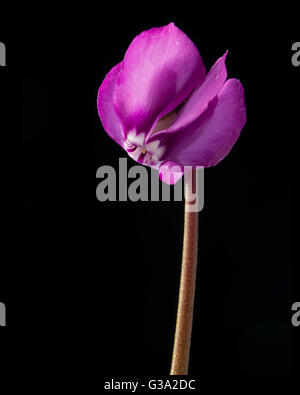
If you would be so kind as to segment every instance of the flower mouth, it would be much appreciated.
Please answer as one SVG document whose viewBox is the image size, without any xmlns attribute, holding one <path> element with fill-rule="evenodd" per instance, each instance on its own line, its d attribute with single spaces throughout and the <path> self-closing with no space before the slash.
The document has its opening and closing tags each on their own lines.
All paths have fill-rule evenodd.
<svg viewBox="0 0 300 395">
<path fill-rule="evenodd" d="M 124 143 L 124 148 L 127 152 L 129 156 L 139 163 L 144 165 L 153 166 L 158 166 L 161 162 L 161 158 L 165 151 L 165 147 L 160 145 L 160 141 L 158 140 L 153 141 L 150 143 L 145 143 L 144 140 L 142 145 L 137 144 L 136 138 L 133 138 L 133 135 L 129 133 L 127 138 Z M 139 141 L 141 136 L 138 136 Z"/>
<path fill-rule="evenodd" d="M 160 144 L 162 143 L 158 140 L 154 140 L 150 143 L 146 143 L 146 139 L 153 136 L 160 131 L 166 129 L 172 125 L 176 118 L 179 112 L 184 105 L 188 98 L 187 98 L 175 108 L 175 109 L 159 118 L 154 124 L 152 128 L 149 133 L 143 133 L 145 132 L 137 133 L 135 129 L 127 133 L 127 137 L 124 143 L 124 147 L 130 157 L 131 157 L 136 161 L 141 164 L 151 166 L 156 166 L 162 163 L 161 158 L 165 151 L 165 147 Z"/>
</svg>

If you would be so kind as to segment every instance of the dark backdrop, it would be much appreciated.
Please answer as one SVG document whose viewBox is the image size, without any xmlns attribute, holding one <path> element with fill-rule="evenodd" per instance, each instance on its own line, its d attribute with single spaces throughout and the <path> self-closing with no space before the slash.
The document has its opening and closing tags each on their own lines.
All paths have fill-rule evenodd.
<svg viewBox="0 0 300 395">
<path fill-rule="evenodd" d="M 242 4 L 237 8 L 200 6 L 190 2 L 160 6 L 153 3 L 106 7 L 83 2 L 75 6 L 41 5 L 21 8 L 17 33 L 9 28 L 11 83 L 18 95 L 10 103 L 18 110 L 19 127 L 22 131 L 22 275 L 17 295 L 11 295 L 11 326 L 21 321 L 19 341 L 22 349 L 22 369 L 26 376 L 146 376 L 167 375 L 169 371 L 175 322 L 180 271 L 183 218 L 183 203 L 123 202 L 100 203 L 96 198 L 96 169 L 103 164 L 118 167 L 118 159 L 127 155 L 105 133 L 97 114 L 96 104 L 97 90 L 106 73 L 121 60 L 133 37 L 145 29 L 173 22 L 191 38 L 199 49 L 207 69 L 229 48 L 227 64 L 229 76 L 240 79 L 246 89 L 247 123 L 239 140 L 229 156 L 216 167 L 205 171 L 205 206 L 199 217 L 199 256 L 190 373 L 205 378 L 217 377 L 230 378 L 296 375 L 299 365 L 296 350 L 296 329 L 291 326 L 291 305 L 296 299 L 297 280 L 295 271 L 294 216 L 296 174 L 296 153 L 293 120 L 296 116 L 296 69 L 291 64 L 291 44 L 300 39 L 294 35 L 295 28 L 286 8 L 259 9 Z"/>
</svg>

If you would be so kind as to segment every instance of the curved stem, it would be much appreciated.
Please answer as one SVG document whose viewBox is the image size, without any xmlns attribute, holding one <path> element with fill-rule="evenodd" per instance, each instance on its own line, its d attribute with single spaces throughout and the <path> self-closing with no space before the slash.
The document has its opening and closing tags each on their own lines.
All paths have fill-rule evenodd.
<svg viewBox="0 0 300 395">
<path fill-rule="evenodd" d="M 193 318 L 193 313 L 195 289 L 197 261 L 198 239 L 198 212 L 188 212 L 188 205 L 190 204 L 187 198 L 187 193 L 192 190 L 192 185 L 185 183 L 186 192 L 184 224 L 184 231 L 183 252 L 178 305 L 176 326 L 171 369 L 170 375 L 188 375 L 188 369 Z M 190 182 L 194 185 L 196 172 L 194 170 Z"/>
</svg>

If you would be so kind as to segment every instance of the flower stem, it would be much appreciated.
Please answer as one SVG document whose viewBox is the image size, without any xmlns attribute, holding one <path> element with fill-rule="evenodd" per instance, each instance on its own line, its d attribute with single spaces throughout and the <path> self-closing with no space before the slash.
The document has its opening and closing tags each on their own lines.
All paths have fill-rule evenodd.
<svg viewBox="0 0 300 395">
<path fill-rule="evenodd" d="M 183 248 L 182 263 L 179 295 L 175 335 L 170 375 L 187 375 L 188 371 L 191 337 L 193 317 L 193 313 L 195 289 L 197 261 L 198 239 L 198 212 L 189 212 L 188 209 L 189 202 L 186 194 L 191 192 L 197 176 L 194 169 L 190 180 L 191 186 L 185 181 L 185 196 L 184 233 Z"/>
</svg>

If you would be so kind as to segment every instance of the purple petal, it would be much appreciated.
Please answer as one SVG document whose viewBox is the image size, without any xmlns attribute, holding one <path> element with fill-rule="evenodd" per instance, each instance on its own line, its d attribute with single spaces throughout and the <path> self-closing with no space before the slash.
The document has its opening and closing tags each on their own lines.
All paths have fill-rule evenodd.
<svg viewBox="0 0 300 395">
<path fill-rule="evenodd" d="M 159 178 L 164 182 L 167 184 L 172 185 L 176 183 L 183 175 L 184 173 L 182 167 L 173 162 L 169 161 L 164 161 L 161 166 L 160 164 L 159 171 Z"/>
<path fill-rule="evenodd" d="M 205 70 L 198 50 L 190 39 L 172 23 L 166 26 L 151 29 L 142 33 L 135 38 L 127 50 L 117 82 L 114 97 L 114 103 L 115 109 L 121 121 L 125 135 L 130 131 L 134 130 L 138 134 L 142 132 L 147 134 L 157 119 L 171 111 L 176 107 L 204 80 Z"/>
<path fill-rule="evenodd" d="M 207 109 L 209 104 L 217 95 L 225 83 L 227 76 L 227 72 L 225 62 L 228 51 L 216 61 L 207 75 L 202 85 L 194 91 L 176 117 L 171 126 L 163 130 L 161 130 L 149 139 L 149 141 L 156 139 L 160 136 L 170 133 L 179 131 L 198 118 Z"/>
<path fill-rule="evenodd" d="M 205 113 L 201 115 L 198 119 L 177 134 L 176 139 L 169 141 L 169 151 L 167 154 L 168 159 L 182 165 L 201 166 L 208 167 L 216 165 L 219 162 L 228 154 L 238 138 L 243 127 L 246 121 L 246 114 L 244 96 L 244 91 L 241 83 L 236 79 L 228 79 L 217 96 L 211 103 Z"/>
<path fill-rule="evenodd" d="M 124 139 L 121 129 L 120 121 L 115 112 L 113 105 L 113 96 L 115 84 L 121 68 L 121 63 L 112 68 L 106 76 L 99 89 L 97 101 L 98 113 L 102 122 L 104 128 L 110 137 L 123 147 L 123 143 Z"/>
</svg>

